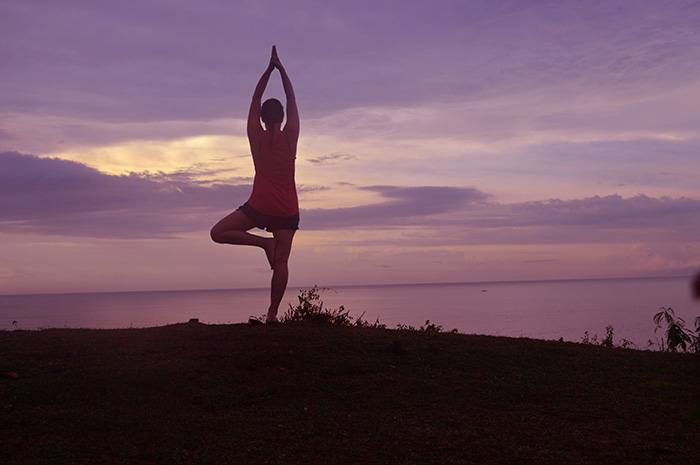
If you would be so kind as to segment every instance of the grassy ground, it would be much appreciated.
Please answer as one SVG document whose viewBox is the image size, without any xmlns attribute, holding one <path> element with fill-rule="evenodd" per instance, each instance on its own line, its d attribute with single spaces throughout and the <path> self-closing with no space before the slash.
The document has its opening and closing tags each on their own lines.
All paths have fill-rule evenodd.
<svg viewBox="0 0 700 465">
<path fill-rule="evenodd" d="M 439 333 L 292 323 L 274 326 L 185 324 L 145 329 L 99 330 L 60 329 L 0 332 L 0 464 L 88 463 L 95 464 L 553 464 L 680 464 L 699 463 L 700 423 L 697 418 L 700 366 L 698 356 L 616 349 L 570 343 Z"/>
</svg>

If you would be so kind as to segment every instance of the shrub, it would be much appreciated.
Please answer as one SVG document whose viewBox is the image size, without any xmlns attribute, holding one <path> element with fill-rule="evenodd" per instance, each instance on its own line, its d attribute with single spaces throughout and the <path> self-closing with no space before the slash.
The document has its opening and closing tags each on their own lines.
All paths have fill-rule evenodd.
<svg viewBox="0 0 700 465">
<path fill-rule="evenodd" d="M 692 331 L 685 329 L 685 321 L 681 318 L 675 316 L 674 310 L 670 307 L 661 307 L 653 319 L 656 325 L 655 332 L 662 327 L 662 323 L 665 323 L 667 327 L 666 332 L 666 339 L 665 346 L 669 352 L 677 352 L 680 348 L 683 352 L 697 350 L 698 343 L 697 338 Z M 664 345 L 662 342 L 661 349 L 664 350 Z M 695 320 L 697 324 L 700 318 Z"/>
<path fill-rule="evenodd" d="M 349 311 L 342 305 L 336 309 L 325 308 L 321 297 L 321 293 L 333 289 L 325 288 L 320 288 L 315 284 L 311 289 L 301 290 L 298 299 L 298 304 L 294 306 L 290 304 L 282 319 L 282 322 L 298 322 L 303 321 L 310 322 L 335 324 L 345 326 L 352 326 L 368 328 L 386 329 L 386 325 L 379 322 L 378 318 L 373 324 L 363 320 L 364 313 L 356 318 L 350 316 Z M 397 329 L 439 333 L 444 328 L 427 320 L 424 326 L 416 327 L 399 324 Z M 456 333 L 458 329 L 453 329 L 452 332 Z"/>
<path fill-rule="evenodd" d="M 635 348 L 635 344 L 628 340 L 624 339 L 617 345 L 614 344 L 613 326 L 606 326 L 606 335 L 603 339 L 599 340 L 597 334 L 591 337 L 588 331 L 585 331 L 584 335 L 582 338 L 582 343 L 589 345 L 599 345 L 604 347 L 613 348 Z"/>
<path fill-rule="evenodd" d="M 343 325 L 351 325 L 353 319 L 343 305 L 336 309 L 324 308 L 324 304 L 321 298 L 320 293 L 330 289 L 326 288 L 319 288 L 315 284 L 313 288 L 305 290 L 301 289 L 298 298 L 299 302 L 297 306 L 292 306 L 291 302 L 288 309 L 282 319 L 283 322 L 308 321 L 320 323 L 329 323 Z"/>
<path fill-rule="evenodd" d="M 425 324 L 417 328 L 411 325 L 399 324 L 397 325 L 397 329 L 402 330 L 410 331 L 414 331 L 429 332 L 438 333 L 442 332 L 443 328 L 441 325 L 437 325 L 431 322 L 427 319 Z M 452 333 L 457 333 L 458 331 L 456 328 L 451 330 Z"/>
</svg>

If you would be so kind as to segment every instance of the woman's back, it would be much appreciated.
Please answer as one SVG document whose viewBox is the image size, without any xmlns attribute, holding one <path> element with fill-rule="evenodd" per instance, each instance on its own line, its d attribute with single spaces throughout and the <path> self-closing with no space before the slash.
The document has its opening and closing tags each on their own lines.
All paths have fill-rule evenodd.
<svg viewBox="0 0 700 465">
<path fill-rule="evenodd" d="M 252 207 L 265 214 L 276 216 L 291 216 L 298 213 L 298 200 L 295 183 L 295 161 L 287 135 L 284 131 L 277 131 L 274 137 L 267 131 L 262 132 L 259 151 L 253 157 L 255 168 L 255 177 L 253 189 L 249 202 Z"/>
</svg>

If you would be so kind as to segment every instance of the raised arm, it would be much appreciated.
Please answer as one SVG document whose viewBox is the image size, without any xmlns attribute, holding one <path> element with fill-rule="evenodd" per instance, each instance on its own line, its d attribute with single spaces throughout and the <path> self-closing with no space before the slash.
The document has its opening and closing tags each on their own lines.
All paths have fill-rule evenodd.
<svg viewBox="0 0 700 465">
<path fill-rule="evenodd" d="M 300 128 L 300 122 L 298 110 L 293 87 L 290 79 L 277 54 L 276 47 L 273 45 L 271 62 L 280 72 L 281 77 L 286 99 L 286 121 L 284 130 L 287 135 L 292 146 L 293 155 L 296 155 L 296 149 Z"/>
<path fill-rule="evenodd" d="M 271 60 L 267 68 L 259 80 L 254 91 L 249 110 L 247 122 L 247 133 L 252 152 L 258 150 L 260 140 L 263 130 L 260 120 L 260 113 L 262 98 L 272 72 L 275 68 L 275 64 Z"/>
</svg>

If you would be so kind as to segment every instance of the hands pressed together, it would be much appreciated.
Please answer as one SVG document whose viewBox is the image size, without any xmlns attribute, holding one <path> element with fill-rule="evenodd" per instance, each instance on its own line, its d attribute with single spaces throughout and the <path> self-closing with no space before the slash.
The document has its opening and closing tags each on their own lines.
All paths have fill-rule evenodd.
<svg viewBox="0 0 700 465">
<path fill-rule="evenodd" d="M 277 54 L 276 46 L 273 45 L 272 50 L 270 61 L 268 68 L 269 69 L 271 70 L 275 68 L 279 69 L 281 71 L 285 70 L 284 69 L 279 58 Z"/>
</svg>

